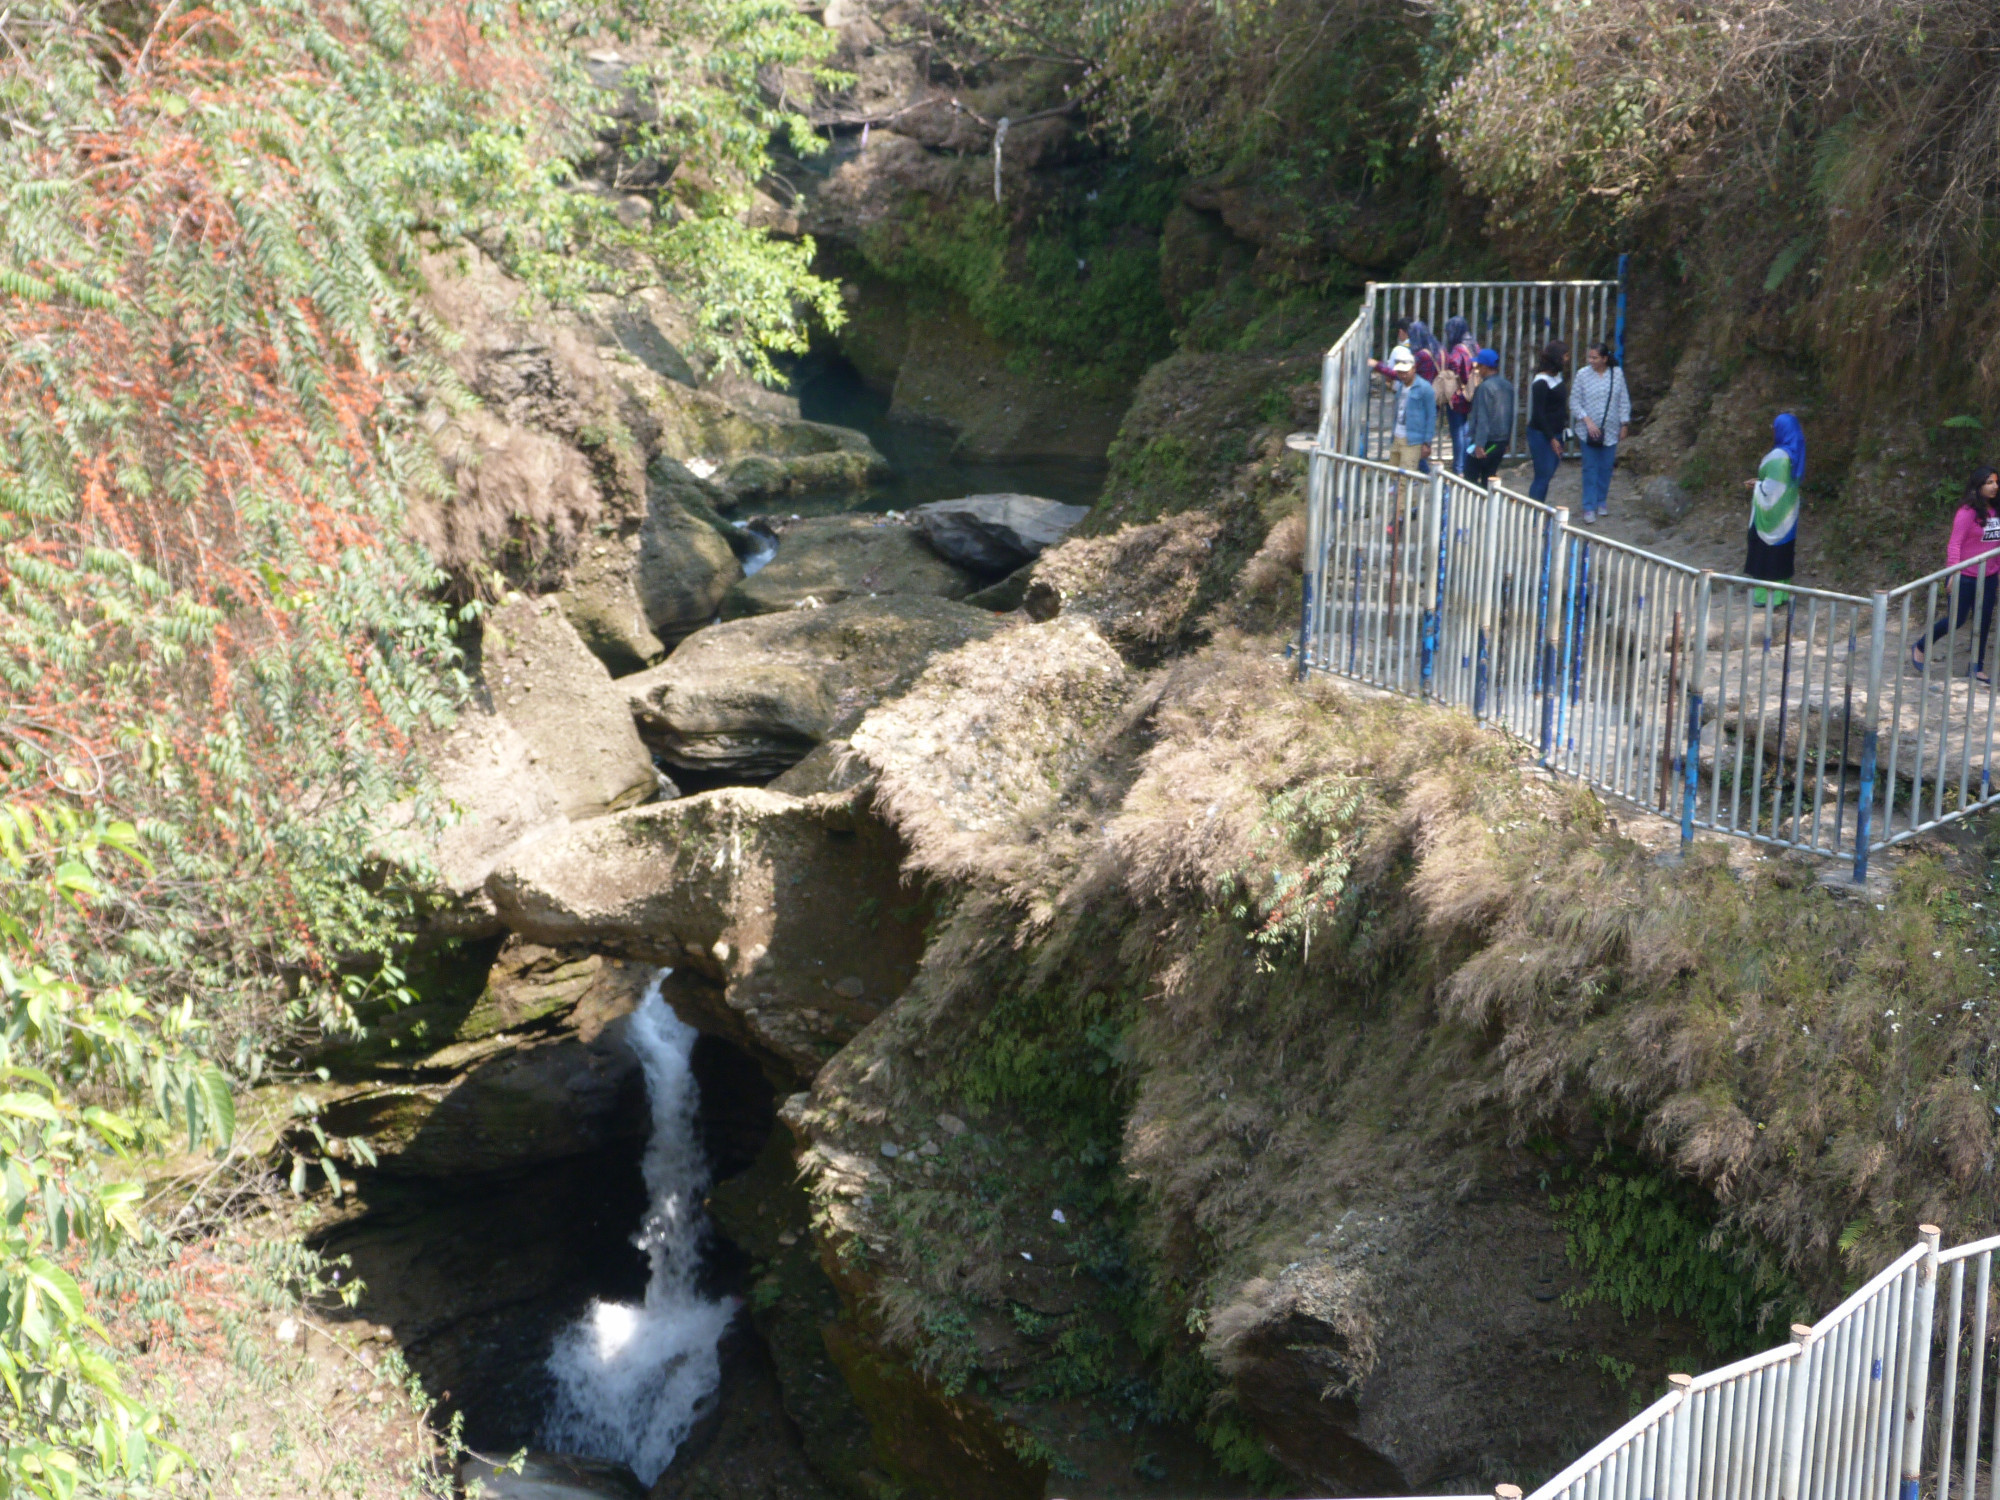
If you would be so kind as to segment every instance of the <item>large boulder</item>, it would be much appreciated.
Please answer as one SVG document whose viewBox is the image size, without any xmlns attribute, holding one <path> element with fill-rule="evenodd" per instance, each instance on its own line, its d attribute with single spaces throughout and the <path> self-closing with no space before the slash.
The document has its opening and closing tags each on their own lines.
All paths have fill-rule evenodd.
<svg viewBox="0 0 2000 1500">
<path fill-rule="evenodd" d="M 366 1137 L 389 1175 L 448 1180 L 521 1168 L 603 1149 L 611 1140 L 644 1134 L 647 1126 L 637 1061 L 623 1033 L 653 974 L 650 965 L 515 941 L 502 950 L 480 995 L 469 1009 L 437 1001 L 388 1018 L 383 1035 L 338 1058 L 346 1071 L 365 1070 L 376 1078 L 326 1099 L 318 1122 L 331 1135 Z"/>
<path fill-rule="evenodd" d="M 934 655 L 1006 628 L 1002 617 L 947 600 L 898 594 L 749 617 L 712 626 L 689 637 L 665 663 L 620 681 L 641 734 L 673 766 L 750 775 L 773 775 L 800 761 L 814 746 L 853 727 L 870 706 L 905 689 Z"/>
<path fill-rule="evenodd" d="M 486 616 L 481 641 L 481 677 L 495 707 L 527 744 L 530 761 L 552 786 L 557 812 L 570 819 L 590 818 L 652 798 L 659 786 L 651 758 L 637 735 L 623 694 L 613 683 L 604 664 L 588 650 L 555 599 L 515 599 Z"/>
<path fill-rule="evenodd" d="M 1088 514 L 1088 508 L 1020 494 L 987 494 L 930 503 L 918 508 L 914 515 L 926 541 L 944 558 L 984 575 L 1001 576 L 1036 558 Z"/>
<path fill-rule="evenodd" d="M 938 657 L 909 690 L 868 713 L 854 733 L 848 758 L 880 777 L 876 797 L 911 847 L 913 864 L 927 871 L 954 877 L 1011 872 L 1038 842 L 1041 823 L 1061 794 L 1095 758 L 1128 697 L 1131 679 L 1124 663 L 1087 620 L 1060 619 L 1018 628 Z M 827 773 L 856 774 L 836 761 Z"/>
<path fill-rule="evenodd" d="M 564 830 L 525 847 L 493 872 L 488 888 L 507 927 L 532 942 L 615 952 L 675 969 L 668 999 L 693 1022 L 740 1040 L 808 1077 L 905 986 L 922 950 L 922 924 L 915 899 L 901 886 L 902 848 L 890 829 L 859 811 L 855 795 L 797 798 L 760 789 L 724 788 Z"/>
<path fill-rule="evenodd" d="M 1073 538 L 1043 554 L 1030 569 L 1020 605 L 1032 620 L 1048 620 L 1060 615 L 1087 618 L 1131 663 L 1148 666 L 1189 628 L 1201 593 L 1201 584 L 1213 561 L 1220 523 L 1205 511 L 1186 511 L 1147 525 L 1125 525 L 1112 535 Z"/>
<path fill-rule="evenodd" d="M 668 648 L 652 628 L 641 601 L 638 588 L 640 539 L 636 531 L 615 534 L 607 532 L 582 542 L 564 584 L 555 596 L 579 637 L 616 677 L 639 671 L 664 657 Z"/>
<path fill-rule="evenodd" d="M 734 547 L 700 482 L 679 463 L 657 459 L 648 469 L 646 514 L 640 530 L 635 584 L 641 611 L 656 635 L 670 647 L 713 620 L 728 590 L 744 575 Z"/>
<path fill-rule="evenodd" d="M 479 696 L 463 706 L 451 730 L 435 743 L 427 757 L 434 781 L 428 797 L 407 799 L 386 810 L 371 847 L 374 856 L 390 867 L 417 875 L 442 900 L 433 925 L 448 935 L 481 936 L 501 930 L 482 887 L 498 856 L 524 839 L 565 823 L 556 788 L 540 767 L 526 738 Z"/>
<path fill-rule="evenodd" d="M 779 551 L 768 564 L 730 589 L 720 607 L 724 619 L 791 609 L 810 599 L 824 606 L 855 596 L 914 594 L 959 599 L 977 585 L 971 573 L 944 559 L 921 542 L 915 529 L 901 518 L 862 514 L 844 514 L 773 523 Z"/>
</svg>

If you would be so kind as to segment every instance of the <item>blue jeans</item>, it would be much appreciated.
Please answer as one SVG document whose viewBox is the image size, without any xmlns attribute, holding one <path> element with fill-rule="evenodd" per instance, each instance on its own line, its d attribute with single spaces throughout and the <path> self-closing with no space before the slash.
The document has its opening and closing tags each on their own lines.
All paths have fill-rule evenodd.
<svg viewBox="0 0 2000 1500">
<path fill-rule="evenodd" d="M 1454 453 L 1450 471 L 1460 475 L 1464 475 L 1464 433 L 1469 420 L 1469 412 L 1462 414 L 1447 408 L 1446 415 Z"/>
<path fill-rule="evenodd" d="M 1561 455 L 1547 435 L 1536 429 L 1528 429 L 1527 440 L 1533 466 L 1533 479 L 1528 491 L 1529 497 L 1537 501 L 1545 501 L 1550 484 L 1559 467 Z"/>
<path fill-rule="evenodd" d="M 1582 447 L 1582 494 L 1581 507 L 1585 515 L 1604 513 L 1616 455 L 1616 443 L 1594 447 L 1586 442 Z"/>
</svg>

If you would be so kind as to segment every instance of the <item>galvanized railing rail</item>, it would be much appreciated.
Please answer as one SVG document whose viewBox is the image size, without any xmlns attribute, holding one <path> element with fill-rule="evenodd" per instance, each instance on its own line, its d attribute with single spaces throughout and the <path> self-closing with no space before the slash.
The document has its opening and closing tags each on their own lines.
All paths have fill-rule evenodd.
<svg viewBox="0 0 2000 1500">
<path fill-rule="evenodd" d="M 1927 1431 L 1940 1232 L 1924 1225 L 1921 1240 L 1815 1325 L 1793 1327 L 1793 1341 L 1698 1376 L 1673 1375 L 1667 1395 L 1537 1488 L 1530 1500 L 1916 1500 Z M 1941 1430 L 1949 1431 L 1959 1343 L 1959 1303 L 1953 1300 Z M 1975 1376 L 1984 1369 L 1984 1304 L 1980 1304 Z M 1951 1462 L 1948 1437 L 1941 1451 L 1940 1474 Z M 1953 1284 L 1963 1282 L 1962 1261 Z"/>
<path fill-rule="evenodd" d="M 2000 1488 L 2000 1465 L 1993 1462 L 2000 1437 L 2000 1317 L 1992 1316 L 1999 1235 L 1941 1251 L 1939 1229 L 1923 1224 L 1920 1239 L 1815 1324 L 1792 1326 L 1790 1341 L 1699 1375 L 1670 1374 L 1666 1394 L 1527 1494 L 1511 1483 L 1495 1487 L 1495 1500 L 1920 1500 L 1978 1500 Z M 1940 1307 L 1940 1277 L 1949 1270 L 1949 1294 Z"/>
<path fill-rule="evenodd" d="M 1364 458 L 1388 458 L 1393 412 L 1387 388 L 1368 389 L 1364 374 L 1371 363 L 1386 360 L 1396 341 L 1396 324 L 1409 320 L 1421 321 L 1439 337 L 1452 316 L 1465 316 L 1477 343 L 1494 349 L 1517 397 L 1513 452 L 1524 451 L 1530 386 L 1542 349 L 1552 340 L 1561 339 L 1579 364 L 1586 344 L 1600 338 L 1623 353 L 1624 295 L 1621 264 L 1621 279 L 1523 282 L 1370 283 L 1355 328 L 1362 375 L 1359 398 L 1344 409 L 1350 416 L 1340 451 Z M 1438 446 L 1441 453 L 1446 436 L 1441 426 Z"/>
<path fill-rule="evenodd" d="M 1383 405 L 1371 391 L 1372 348 L 1399 309 L 1425 315 L 1468 289 L 1371 285 L 1359 316 L 1324 358 L 1320 429 L 1311 453 L 1300 666 L 1470 711 L 1535 748 L 1545 766 L 1680 822 L 1684 843 L 1703 830 L 1854 861 L 1855 879 L 1865 881 L 1869 854 L 2000 802 L 1992 761 L 2000 716 L 1991 687 L 1955 671 L 1975 650 L 1972 622 L 1958 620 L 1958 578 L 1979 559 L 1868 597 L 1705 571 L 1568 524 L 1568 513 L 1493 485 L 1484 490 L 1451 474 L 1401 471 L 1372 457 Z M 1921 673 L 1903 665 L 1942 615 L 1941 637 L 1923 653 Z M 1500 309 L 1533 308 L 1533 300 L 1495 295 Z M 1527 283 L 1531 291 L 1616 283 Z M 1578 300 L 1592 317 L 1609 303 Z"/>
</svg>

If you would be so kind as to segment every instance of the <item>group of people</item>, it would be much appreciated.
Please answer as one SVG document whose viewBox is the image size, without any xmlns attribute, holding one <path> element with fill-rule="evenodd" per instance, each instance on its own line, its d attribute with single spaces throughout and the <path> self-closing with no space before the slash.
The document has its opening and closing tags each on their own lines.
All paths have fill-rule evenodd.
<svg viewBox="0 0 2000 1500">
<path fill-rule="evenodd" d="M 1487 484 L 1512 446 L 1518 394 L 1500 370 L 1499 353 L 1476 342 L 1465 317 L 1447 321 L 1441 341 L 1419 319 L 1396 324 L 1397 344 L 1376 370 L 1392 384 L 1394 407 L 1390 461 L 1398 468 L 1428 474 L 1440 418 L 1450 434 L 1453 470 L 1474 483 Z M 1605 342 L 1588 345 L 1584 370 L 1569 374 L 1567 345 L 1553 340 L 1543 348 L 1529 391 L 1526 438 L 1534 473 L 1528 496 L 1543 502 L 1572 438 L 1578 442 L 1582 474 L 1581 520 L 1595 526 L 1604 516 L 1619 443 L 1628 433 L 1632 407 L 1623 371 Z M 2000 591 L 2000 471 L 1984 465 L 1973 474 L 1955 516 L 1947 550 L 1947 567 L 1964 564 L 1944 613 L 1908 654 L 1912 670 L 1923 671 L 1928 648 L 1979 613 L 1970 674 L 1981 684 L 1990 682 L 1984 659 Z M 1751 594 L 1755 606 L 1784 608 L 1793 574 L 1807 450 L 1801 422 L 1788 411 L 1773 419 L 1773 443 L 1748 486 L 1751 496 L 1744 573 L 1759 583 Z"/>
<path fill-rule="evenodd" d="M 1453 316 L 1438 339 L 1422 320 L 1398 321 L 1395 348 L 1376 368 L 1391 384 L 1394 403 L 1390 458 L 1398 467 L 1428 473 L 1440 416 L 1450 434 L 1453 471 L 1478 484 L 1487 484 L 1512 446 L 1519 401 L 1512 382 L 1501 373 L 1498 351 L 1478 344 L 1465 317 Z M 1529 495 L 1544 501 L 1573 434 L 1580 443 L 1582 469 L 1582 521 L 1595 525 L 1605 513 L 1618 442 L 1628 433 L 1631 411 L 1629 389 L 1611 348 L 1602 341 L 1588 345 L 1585 368 L 1571 378 L 1568 346 L 1558 339 L 1545 345 L 1530 387 L 1526 437 L 1534 470 Z"/>
</svg>

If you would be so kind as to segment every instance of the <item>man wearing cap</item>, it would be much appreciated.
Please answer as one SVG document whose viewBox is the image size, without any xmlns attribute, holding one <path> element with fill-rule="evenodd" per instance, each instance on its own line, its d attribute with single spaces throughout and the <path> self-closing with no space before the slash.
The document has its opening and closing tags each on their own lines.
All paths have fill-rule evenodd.
<svg viewBox="0 0 2000 1500">
<path fill-rule="evenodd" d="M 1433 386 L 1417 373 L 1415 356 L 1407 345 L 1398 345 L 1392 350 L 1389 360 L 1390 377 L 1394 388 L 1395 411 L 1390 460 L 1396 468 L 1426 473 L 1436 425 L 1436 404 Z"/>
<path fill-rule="evenodd" d="M 1475 359 L 1480 378 L 1473 397 L 1465 434 L 1467 446 L 1465 477 L 1483 487 L 1490 481 L 1511 446 L 1516 413 L 1516 395 L 1512 383 L 1499 373 L 1499 355 L 1493 348 L 1480 348 Z"/>
</svg>

